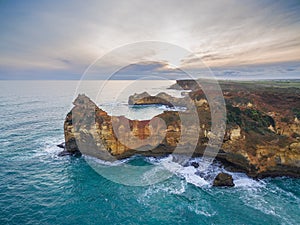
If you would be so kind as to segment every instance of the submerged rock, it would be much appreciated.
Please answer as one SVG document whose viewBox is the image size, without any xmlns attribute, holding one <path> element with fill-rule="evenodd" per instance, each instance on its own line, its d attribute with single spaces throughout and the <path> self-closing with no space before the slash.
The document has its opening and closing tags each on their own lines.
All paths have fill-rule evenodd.
<svg viewBox="0 0 300 225">
<path fill-rule="evenodd" d="M 232 176 L 229 174 L 225 173 L 221 172 L 223 173 L 219 173 L 215 178 L 213 182 L 213 186 L 217 186 L 222 187 L 222 186 L 233 187 L 234 185 Z"/>
</svg>

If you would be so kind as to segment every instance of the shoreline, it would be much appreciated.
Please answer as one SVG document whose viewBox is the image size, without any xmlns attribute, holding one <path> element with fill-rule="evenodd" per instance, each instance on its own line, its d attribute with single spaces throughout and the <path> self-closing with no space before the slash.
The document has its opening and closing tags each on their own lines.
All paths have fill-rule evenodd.
<svg viewBox="0 0 300 225">
<path fill-rule="evenodd" d="M 294 99 L 294 103 L 299 101 L 299 97 L 296 93 L 300 92 L 298 88 L 287 89 L 283 87 L 279 87 L 269 86 L 262 90 L 259 85 L 230 82 L 224 82 L 220 85 L 226 85 L 226 90 L 222 89 L 224 93 L 229 92 L 225 95 L 227 111 L 227 127 L 221 150 L 216 156 L 217 159 L 237 170 L 242 170 L 249 176 L 255 178 L 281 176 L 300 177 L 300 168 L 298 165 L 300 158 L 300 148 L 299 139 L 297 135 L 300 131 L 298 123 L 295 118 L 295 122 L 288 121 L 284 122 L 282 118 L 291 118 L 292 113 L 298 115 L 297 107 L 295 112 L 285 112 L 286 107 L 291 107 L 291 102 L 285 106 L 282 105 L 285 99 Z M 148 125 L 149 121 L 129 120 L 122 116 L 116 117 L 110 117 L 106 112 L 102 110 L 85 95 L 79 95 L 74 102 L 74 108 L 68 115 L 65 122 L 65 128 L 66 152 L 73 153 L 83 149 L 94 148 L 93 152 L 83 152 L 99 158 L 103 157 L 107 159 L 114 158 L 120 159 L 129 157 L 140 152 L 134 148 L 125 146 L 111 135 L 113 132 L 111 122 L 112 118 L 118 120 L 119 127 L 124 125 L 124 122 L 129 121 L 133 127 L 139 127 L 134 134 L 138 137 L 145 137 L 149 136 Z M 173 119 L 167 123 L 167 138 L 163 143 L 156 147 L 152 147 L 148 150 L 143 150 L 142 155 L 148 156 L 167 155 L 172 153 L 177 144 L 170 140 L 176 140 L 180 132 L 180 120 L 176 111 L 167 111 L 156 116 L 166 121 Z M 209 115 L 209 105 L 205 101 L 205 97 L 199 89 L 189 85 L 194 85 L 195 81 L 188 80 L 180 80 L 175 83 L 181 83 L 185 90 L 192 90 L 188 94 L 197 106 L 198 113 L 202 115 Z M 165 104 L 170 105 L 170 102 L 174 103 L 177 98 L 164 94 L 157 96 L 152 96 L 144 94 L 136 94 L 134 98 L 129 97 L 129 105 L 158 104 Z M 83 115 L 95 115 L 97 126 L 96 130 L 89 128 L 91 124 L 82 123 L 77 124 L 78 130 L 74 132 L 74 128 L 72 122 L 72 113 L 80 117 Z M 206 136 L 209 130 L 210 119 L 207 118 L 202 126 L 207 127 L 201 134 L 196 148 L 192 155 L 198 156 L 202 155 L 209 137 Z M 282 106 L 277 117 L 273 117 L 260 106 L 269 107 L 268 110 L 275 110 L 276 109 L 272 106 L 273 102 L 267 103 L 273 95 L 276 100 Z M 86 130 L 92 136 L 87 139 L 79 135 L 82 129 Z M 237 104 L 236 102 L 249 96 L 249 92 L 254 99 L 243 100 Z M 134 143 L 137 149 L 143 148 L 143 144 Z M 282 100 L 278 99 L 278 92 L 282 93 L 286 96 L 281 96 Z M 107 143 L 108 140 L 111 144 L 103 145 L 103 141 Z M 157 145 L 153 142 L 147 145 L 154 146 Z M 262 98 L 270 94 L 266 100 Z M 103 135 L 94 135 L 98 132 Z M 285 136 L 289 134 L 296 136 Z M 199 104 L 197 99 L 201 100 Z M 135 100 L 139 100 L 138 104 Z"/>
</svg>

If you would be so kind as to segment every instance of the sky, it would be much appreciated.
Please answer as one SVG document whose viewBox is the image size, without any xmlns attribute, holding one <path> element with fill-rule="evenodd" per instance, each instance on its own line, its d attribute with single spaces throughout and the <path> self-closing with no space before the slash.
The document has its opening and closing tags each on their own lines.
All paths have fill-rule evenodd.
<svg viewBox="0 0 300 225">
<path fill-rule="evenodd" d="M 229 75 L 248 76 L 251 71 L 275 72 L 279 77 L 288 75 L 294 77 L 300 77 L 300 0 L 290 0 L 269 1 L 261 0 L 222 0 L 208 1 L 194 0 L 190 1 L 168 0 L 150 0 L 102 1 L 52 0 L 54 1 L 38 0 L 17 1 L 13 0 L 0 0 L 0 79 L 79 79 L 91 64 L 95 63 L 100 58 L 124 46 L 143 41 L 155 41 L 177 46 L 193 54 L 183 56 L 175 67 L 181 69 L 187 68 L 200 71 L 204 67 L 208 67 L 221 76 Z M 127 75 L 138 75 L 150 70 L 165 74 L 175 72 L 170 64 L 161 58 L 157 49 L 152 49 L 150 58 L 140 56 L 140 61 L 148 61 L 147 63 L 136 60 L 126 62 L 131 66 L 126 68 Z M 119 56 L 106 63 L 108 68 L 113 63 L 118 64 Z"/>
</svg>

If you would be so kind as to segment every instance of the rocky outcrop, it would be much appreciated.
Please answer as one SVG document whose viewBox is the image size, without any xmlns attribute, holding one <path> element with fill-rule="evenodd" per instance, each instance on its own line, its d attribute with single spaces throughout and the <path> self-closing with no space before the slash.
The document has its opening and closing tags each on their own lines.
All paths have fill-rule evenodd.
<svg viewBox="0 0 300 225">
<path fill-rule="evenodd" d="M 300 95 L 299 89 L 290 91 L 279 88 L 265 89 L 239 84 L 228 84 L 223 90 L 227 111 L 226 131 L 221 148 L 215 159 L 220 161 L 228 168 L 239 171 L 243 171 L 252 177 L 281 176 L 287 176 L 300 177 L 300 127 L 298 115 L 300 104 Z M 167 111 L 154 117 L 150 120 L 141 121 L 135 120 L 130 120 L 123 116 L 111 116 L 101 109 L 85 95 L 79 95 L 74 102 L 74 107 L 68 114 L 64 123 L 65 141 L 66 150 L 72 154 L 79 152 L 107 160 L 112 160 L 124 158 L 137 154 L 148 156 L 158 156 L 170 154 L 176 149 L 179 154 L 189 154 L 194 142 L 196 146 L 192 156 L 201 156 L 213 135 L 211 131 L 211 114 L 209 105 L 202 90 L 195 88 L 190 92 L 188 97 L 196 106 L 200 124 L 195 123 L 188 108 L 183 112 Z M 129 100 L 132 104 L 144 103 L 146 97 L 148 104 L 157 102 L 157 96 L 153 98 L 144 92 L 143 97 L 136 95 Z M 193 131 L 199 129 L 199 134 L 195 138 Z M 181 117 L 185 118 L 186 124 L 181 123 Z M 180 137 L 185 134 L 184 140 Z"/>
<path fill-rule="evenodd" d="M 186 107 L 190 101 L 188 97 L 178 98 L 176 98 L 170 95 L 163 92 L 160 93 L 154 96 L 149 95 L 147 92 L 144 92 L 140 94 L 135 93 L 134 95 L 129 96 L 128 104 L 131 105 L 164 105 L 170 107 L 180 106 L 181 107 Z"/>
<path fill-rule="evenodd" d="M 170 87 L 171 89 L 186 90 L 192 90 L 197 89 L 199 85 L 198 84 L 195 80 L 176 80 L 176 83 Z"/>
<path fill-rule="evenodd" d="M 59 144 L 56 146 L 63 149 L 65 149 L 65 143 L 63 142 Z"/>
<path fill-rule="evenodd" d="M 232 187 L 234 186 L 233 179 L 231 175 L 226 173 L 219 173 L 215 178 L 213 182 L 213 186 L 224 187 Z"/>
</svg>

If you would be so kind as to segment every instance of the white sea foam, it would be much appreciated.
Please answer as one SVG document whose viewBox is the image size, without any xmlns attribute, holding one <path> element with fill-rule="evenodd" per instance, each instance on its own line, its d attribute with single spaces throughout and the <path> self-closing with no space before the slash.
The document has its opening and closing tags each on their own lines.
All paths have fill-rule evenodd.
<svg viewBox="0 0 300 225">
<path fill-rule="evenodd" d="M 194 184 L 195 185 L 199 187 L 201 187 L 209 185 L 209 182 L 207 181 L 203 178 L 196 174 L 197 170 L 192 166 L 188 166 L 190 167 L 186 167 L 181 170 L 179 170 L 177 174 L 184 177 L 188 183 Z"/>
<path fill-rule="evenodd" d="M 47 157 L 55 158 L 59 158 L 58 155 L 62 150 L 61 148 L 57 147 L 57 144 L 59 144 L 63 142 L 61 138 L 59 137 L 52 137 L 54 138 L 47 139 L 46 138 L 44 143 L 42 143 L 41 147 L 36 150 L 33 155 L 27 155 L 28 158 L 37 158 L 46 156 Z M 22 157 L 26 157 L 24 154 Z"/>
<path fill-rule="evenodd" d="M 231 174 L 234 180 L 235 188 L 243 188 L 247 189 L 252 188 L 252 189 L 261 188 L 265 187 L 265 182 L 262 180 L 255 180 L 249 177 L 243 173 L 230 172 L 225 170 L 220 163 L 214 163 L 208 166 L 204 165 L 201 157 L 191 159 L 187 164 L 189 166 L 184 166 L 174 161 L 174 158 L 171 154 L 167 157 L 158 159 L 151 157 L 147 160 L 152 163 L 157 165 L 161 165 L 169 171 L 178 176 L 184 178 L 187 182 L 195 185 L 201 187 L 211 185 L 213 181 L 217 174 L 221 172 L 225 172 Z M 198 168 L 191 166 L 191 162 L 195 162 L 199 164 Z"/>
<path fill-rule="evenodd" d="M 265 187 L 265 182 L 261 180 L 255 180 L 242 173 L 229 173 L 233 176 L 234 184 L 235 182 L 235 187 L 242 188 L 248 188 L 246 189 L 253 188 L 251 189 L 257 188 L 261 188 Z"/>
<path fill-rule="evenodd" d="M 85 155 L 83 155 L 84 159 L 88 161 L 89 162 L 93 163 L 97 163 L 104 166 L 118 166 L 123 165 L 127 162 L 131 160 L 132 160 L 132 158 L 122 159 L 123 160 L 108 161 L 99 159 L 91 156 Z"/>
<path fill-rule="evenodd" d="M 204 185 L 209 185 L 209 182 L 197 174 L 198 170 L 192 166 L 182 166 L 182 165 L 178 163 L 173 161 L 173 157 L 174 156 L 170 155 L 169 156 L 164 158 L 158 159 L 150 158 L 149 161 L 157 165 L 161 165 L 166 169 L 172 173 L 186 180 L 186 182 L 193 184 L 199 187 L 206 186 Z"/>
<path fill-rule="evenodd" d="M 45 141 L 44 146 L 44 151 L 48 153 L 54 153 L 62 151 L 62 149 L 56 146 L 59 144 L 63 142 L 63 140 L 62 139 L 57 137 L 57 138 L 50 139 Z"/>
</svg>

